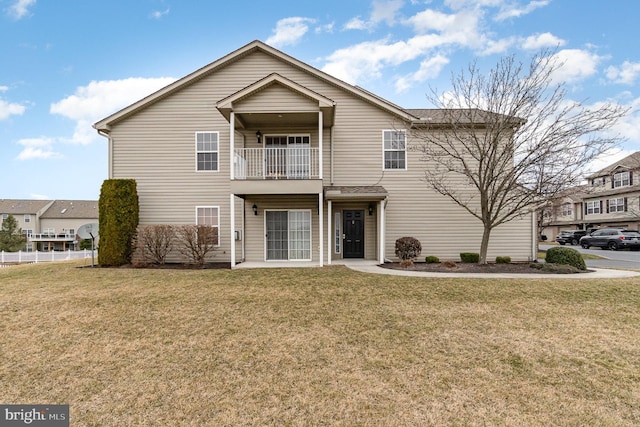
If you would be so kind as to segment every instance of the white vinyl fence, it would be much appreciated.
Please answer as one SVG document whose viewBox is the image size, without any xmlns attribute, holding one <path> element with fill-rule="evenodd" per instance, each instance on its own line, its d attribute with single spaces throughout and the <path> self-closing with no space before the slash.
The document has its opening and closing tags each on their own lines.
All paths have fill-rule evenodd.
<svg viewBox="0 0 640 427">
<path fill-rule="evenodd" d="M 91 258 L 92 256 L 92 250 L 70 251 L 36 251 L 0 252 L 0 267 L 6 266 L 4 264 L 27 263 L 49 262 Z M 93 252 L 97 260 L 97 250 Z"/>
</svg>

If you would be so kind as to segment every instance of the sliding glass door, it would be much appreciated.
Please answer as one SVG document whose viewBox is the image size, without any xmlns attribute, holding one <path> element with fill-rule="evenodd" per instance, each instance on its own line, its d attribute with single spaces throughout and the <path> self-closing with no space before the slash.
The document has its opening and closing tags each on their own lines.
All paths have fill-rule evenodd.
<svg viewBox="0 0 640 427">
<path fill-rule="evenodd" d="M 266 230 L 266 260 L 290 260 L 311 261 L 311 212 L 303 210 L 292 210 L 290 211 L 266 211 L 266 218 L 265 222 Z"/>
</svg>

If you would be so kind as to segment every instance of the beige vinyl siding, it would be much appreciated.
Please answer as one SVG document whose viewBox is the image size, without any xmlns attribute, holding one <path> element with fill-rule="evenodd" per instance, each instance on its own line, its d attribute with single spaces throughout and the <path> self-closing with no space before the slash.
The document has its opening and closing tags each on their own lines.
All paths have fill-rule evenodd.
<svg viewBox="0 0 640 427">
<path fill-rule="evenodd" d="M 229 124 L 215 107 L 216 103 L 272 73 L 277 73 L 336 102 L 335 124 L 332 139 L 330 129 L 323 130 L 324 185 L 383 185 L 389 194 L 386 215 L 386 256 L 393 259 L 395 238 L 411 235 L 422 241 L 424 253 L 450 258 L 464 250 L 479 249 L 482 225 L 458 207 L 429 190 L 421 180 L 425 165 L 419 159 L 419 154 L 407 150 L 407 170 L 383 170 L 382 129 L 407 129 L 409 125 L 389 113 L 318 78 L 262 52 L 254 52 L 203 78 L 139 112 L 112 125 L 113 159 L 113 178 L 136 178 L 140 200 L 140 216 L 142 224 L 165 223 L 173 224 L 194 223 L 194 206 L 219 206 L 221 234 L 220 258 L 229 259 L 230 208 L 229 203 Z M 313 261 L 318 261 L 317 196 L 262 197 L 247 196 L 245 213 L 246 229 L 243 236 L 247 260 L 264 260 L 263 218 L 265 208 L 312 209 L 312 241 Z M 530 257 L 531 239 L 530 218 L 494 231 L 489 255 L 509 255 L 515 260 L 526 260 Z M 251 109 L 269 107 L 263 104 L 267 99 L 293 111 L 317 111 L 317 103 L 275 84 L 239 103 L 239 108 Z M 219 172 L 196 173 L 194 135 L 196 131 L 216 131 L 220 133 Z M 261 129 L 264 134 L 311 134 L 311 147 L 318 147 L 318 130 L 316 125 L 310 128 Z M 235 140 L 236 147 L 256 148 L 255 131 L 238 131 Z M 366 258 L 376 259 L 376 237 L 366 239 Z M 366 214 L 366 236 L 375 235 L 375 221 Z M 334 149 L 333 182 L 331 176 L 330 148 Z M 254 200 L 261 210 L 257 218 L 251 210 Z M 240 229 L 241 217 L 237 214 L 236 228 Z M 325 231 L 323 235 L 325 252 L 328 244 Z M 242 200 L 237 200 L 236 206 L 242 206 Z M 506 246 L 497 249 L 496 242 Z"/>
<path fill-rule="evenodd" d="M 296 93 L 289 89 L 279 84 L 272 84 L 259 92 L 241 101 L 234 104 L 234 111 L 239 112 L 262 112 L 266 113 L 285 112 L 318 112 L 318 102 Z"/>
<path fill-rule="evenodd" d="M 29 226 L 31 223 L 26 224 L 27 226 L 23 228 L 33 229 L 35 234 L 40 233 L 46 228 L 51 228 L 55 229 L 56 234 L 62 234 L 63 230 L 74 229 L 74 232 L 77 233 L 78 229 L 83 225 L 91 223 L 97 223 L 99 218 L 91 219 L 75 219 L 71 218 L 67 219 L 50 219 L 40 218 L 40 229 L 36 230 L 34 226 Z M 33 223 L 33 216 L 32 221 Z"/>
<path fill-rule="evenodd" d="M 265 243 L 266 239 L 265 222 L 265 210 L 310 210 L 311 214 L 311 241 L 312 261 L 317 262 L 319 258 L 318 209 L 318 196 L 311 196 L 307 195 L 294 197 L 284 196 L 247 196 L 245 204 L 245 240 L 246 260 L 250 262 L 261 262 L 265 260 Z M 254 215 L 252 208 L 254 202 L 258 208 L 258 215 Z"/>
</svg>

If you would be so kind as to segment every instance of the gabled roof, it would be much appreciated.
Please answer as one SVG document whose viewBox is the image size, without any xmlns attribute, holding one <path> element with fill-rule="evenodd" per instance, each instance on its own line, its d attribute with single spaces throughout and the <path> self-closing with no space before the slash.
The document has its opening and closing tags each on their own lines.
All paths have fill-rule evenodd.
<svg viewBox="0 0 640 427">
<path fill-rule="evenodd" d="M 0 214 L 9 214 L 13 215 L 20 214 L 36 214 L 53 201 L 49 200 L 34 200 L 12 199 L 0 199 Z"/>
<path fill-rule="evenodd" d="M 82 219 L 98 219 L 98 202 L 94 200 L 56 200 L 41 216 L 41 218 L 50 219 L 61 219 L 65 218 Z"/>
<path fill-rule="evenodd" d="M 510 122 L 518 126 L 526 121 L 521 118 L 495 113 L 488 111 L 474 108 L 472 109 L 404 109 L 410 114 L 419 119 L 413 123 L 426 125 L 430 124 L 437 125 L 451 125 L 452 123 L 463 124 L 479 124 L 495 122 L 496 120 L 501 119 L 508 123 Z"/>
<path fill-rule="evenodd" d="M 201 68 L 148 96 L 95 123 L 93 127 L 99 131 L 109 133 L 111 125 L 121 120 L 186 87 L 220 69 L 254 52 L 259 51 L 279 59 L 293 66 L 345 91 L 404 119 L 411 121 L 417 119 L 408 112 L 390 102 L 372 94 L 367 91 L 347 83 L 288 55 L 260 41 L 256 40 Z"/>
<path fill-rule="evenodd" d="M 619 169 L 623 171 L 630 170 L 635 170 L 640 169 L 640 151 L 638 151 L 598 171 L 588 177 L 589 179 L 603 176 L 607 176 L 611 175 L 615 171 Z"/>
</svg>

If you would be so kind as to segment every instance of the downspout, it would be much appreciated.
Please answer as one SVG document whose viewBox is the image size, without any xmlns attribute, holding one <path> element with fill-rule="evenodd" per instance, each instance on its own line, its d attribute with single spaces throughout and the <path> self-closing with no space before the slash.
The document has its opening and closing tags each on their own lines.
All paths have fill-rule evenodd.
<svg viewBox="0 0 640 427">
<path fill-rule="evenodd" d="M 537 248 L 538 250 L 537 243 L 538 239 L 536 238 L 538 237 L 537 232 L 537 225 L 536 212 L 535 209 L 532 213 L 531 218 L 532 222 L 531 226 L 532 246 L 532 250 L 531 257 L 530 261 L 537 262 Z"/>
</svg>

